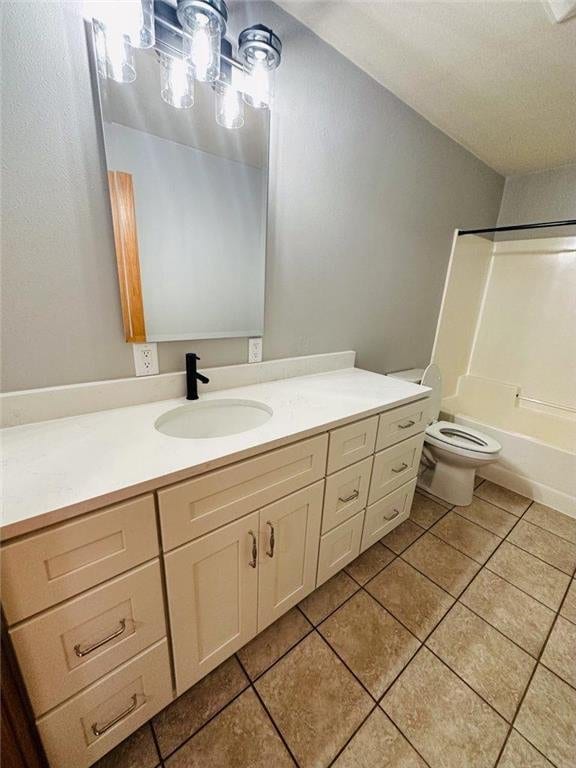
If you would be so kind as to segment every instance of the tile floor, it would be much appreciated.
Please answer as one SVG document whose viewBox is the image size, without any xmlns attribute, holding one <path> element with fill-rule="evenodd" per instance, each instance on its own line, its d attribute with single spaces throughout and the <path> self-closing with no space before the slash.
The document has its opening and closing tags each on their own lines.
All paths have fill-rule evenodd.
<svg viewBox="0 0 576 768">
<path fill-rule="evenodd" d="M 281 768 L 285 766 L 355 768 L 574 768 L 576 756 L 576 521 L 485 480 L 477 486 L 473 503 L 465 508 L 451 507 L 417 493 L 410 518 L 210 674 L 97 764 L 97 768 Z"/>
</svg>

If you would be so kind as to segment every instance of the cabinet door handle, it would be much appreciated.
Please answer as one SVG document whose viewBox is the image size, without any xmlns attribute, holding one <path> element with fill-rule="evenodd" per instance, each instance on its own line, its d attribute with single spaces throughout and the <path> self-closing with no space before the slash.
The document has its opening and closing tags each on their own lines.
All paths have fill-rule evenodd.
<svg viewBox="0 0 576 768">
<path fill-rule="evenodd" d="M 266 554 L 268 557 L 273 558 L 274 554 L 275 544 L 275 532 L 273 524 L 269 521 L 267 521 L 267 525 L 269 526 L 270 530 L 269 545 L 269 549 L 267 549 Z"/>
<path fill-rule="evenodd" d="M 97 723 L 93 723 L 91 727 L 93 734 L 98 737 L 102 735 L 134 711 L 137 707 L 138 703 L 136 693 L 131 696 L 132 702 L 129 707 L 122 712 L 115 718 L 108 722 L 100 728 Z"/>
<path fill-rule="evenodd" d="M 390 521 L 394 519 L 400 514 L 399 510 L 395 509 L 394 509 L 392 514 L 389 516 L 384 515 L 384 519 L 387 521 Z"/>
<path fill-rule="evenodd" d="M 120 620 L 118 629 L 111 633 L 111 634 L 89 646 L 82 648 L 81 644 L 76 644 L 74 647 L 74 651 L 77 656 L 81 658 L 86 656 L 112 640 L 122 635 L 126 628 L 126 620 L 124 618 Z"/>
<path fill-rule="evenodd" d="M 399 473 L 403 471 L 408 468 L 408 464 L 404 462 L 399 466 L 401 467 L 393 468 L 392 467 L 392 472 L 395 473 Z"/>
<path fill-rule="evenodd" d="M 398 427 L 401 429 L 406 429 L 411 427 L 415 425 L 415 423 L 413 420 L 409 420 L 409 421 L 403 424 L 399 424 Z"/>
<path fill-rule="evenodd" d="M 359 489 L 356 490 L 354 490 L 347 498 L 338 497 L 338 500 L 343 503 L 346 503 L 351 501 L 359 497 Z"/>
<path fill-rule="evenodd" d="M 252 539 L 251 555 L 251 559 L 249 562 L 249 566 L 253 568 L 257 568 L 257 554 L 258 556 L 256 536 L 252 530 L 250 530 L 249 535 Z"/>
</svg>

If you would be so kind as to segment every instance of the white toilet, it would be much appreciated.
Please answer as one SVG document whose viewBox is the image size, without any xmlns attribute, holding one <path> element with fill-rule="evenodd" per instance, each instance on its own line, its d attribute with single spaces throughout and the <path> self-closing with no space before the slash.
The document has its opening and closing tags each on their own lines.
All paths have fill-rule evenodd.
<svg viewBox="0 0 576 768">
<path fill-rule="evenodd" d="M 419 383 L 432 389 L 431 400 L 430 423 L 426 429 L 424 446 L 417 486 L 454 505 L 467 506 L 472 502 L 476 470 L 497 460 L 501 451 L 501 445 L 494 439 L 470 427 L 446 421 L 438 421 L 440 411 L 442 382 L 440 369 L 434 364 L 430 364 L 422 374 L 421 379 L 414 370 L 392 374 L 398 378 L 406 378 L 413 381 L 419 378 Z"/>
</svg>

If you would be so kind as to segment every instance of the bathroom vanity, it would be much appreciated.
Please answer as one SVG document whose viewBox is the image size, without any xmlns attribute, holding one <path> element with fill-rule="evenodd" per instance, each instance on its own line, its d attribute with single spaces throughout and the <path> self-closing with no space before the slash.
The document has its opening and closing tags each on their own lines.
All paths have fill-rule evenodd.
<svg viewBox="0 0 576 768">
<path fill-rule="evenodd" d="M 168 437 L 154 429 L 155 420 L 183 400 L 153 403 L 7 429 L 6 454 L 17 468 L 8 488 L 8 518 L 1 553 L 3 610 L 42 741 L 52 768 L 80 768 L 90 765 L 410 515 L 428 413 L 428 389 L 353 368 L 343 370 L 208 393 L 198 403 L 235 399 L 260 401 L 273 412 L 266 425 L 230 437 L 191 439 Z M 24 456 L 26 445 L 30 454 L 27 499 Z M 62 468 L 57 482 L 47 473 L 57 465 Z M 52 454 L 42 453 L 46 445 L 52 445 Z"/>
</svg>

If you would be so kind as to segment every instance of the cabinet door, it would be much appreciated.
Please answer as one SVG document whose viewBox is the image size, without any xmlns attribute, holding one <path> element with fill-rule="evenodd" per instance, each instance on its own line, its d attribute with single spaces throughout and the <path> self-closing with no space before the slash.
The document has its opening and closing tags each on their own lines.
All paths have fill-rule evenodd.
<svg viewBox="0 0 576 768">
<path fill-rule="evenodd" d="M 315 584 L 321 522 L 324 480 L 260 510 L 260 555 L 258 617 L 258 631 L 262 630 L 300 601 L 315 588 Z"/>
<path fill-rule="evenodd" d="M 257 633 L 258 550 L 258 511 L 175 550 L 165 556 L 167 591 L 173 643 L 177 693 L 180 694 L 250 640 Z"/>
</svg>

